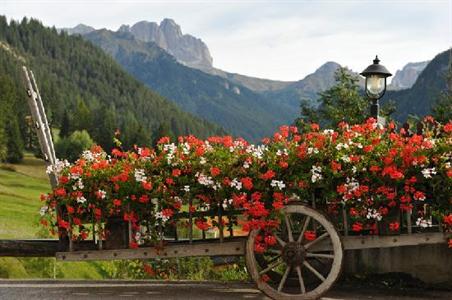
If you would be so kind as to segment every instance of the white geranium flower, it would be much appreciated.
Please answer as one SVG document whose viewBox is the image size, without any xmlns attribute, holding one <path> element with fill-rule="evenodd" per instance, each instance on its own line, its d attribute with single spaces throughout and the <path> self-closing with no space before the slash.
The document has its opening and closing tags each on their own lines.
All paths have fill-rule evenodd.
<svg viewBox="0 0 452 300">
<path fill-rule="evenodd" d="M 198 180 L 198 181 L 201 185 L 210 186 L 214 185 L 214 181 L 213 181 L 212 177 L 204 175 L 205 174 L 199 173 L 197 174 Z"/>
<path fill-rule="evenodd" d="M 139 182 L 143 182 L 147 180 L 147 176 L 145 176 L 145 170 L 143 169 L 135 169 L 134 176 L 136 181 Z"/>
<path fill-rule="evenodd" d="M 426 168 L 421 171 L 424 177 L 428 179 L 428 178 L 432 178 L 432 175 L 435 175 L 437 173 L 435 168 L 434 167 L 432 168 Z"/>
<path fill-rule="evenodd" d="M 432 221 L 430 220 L 425 219 L 421 218 L 418 218 L 416 222 L 416 225 L 422 228 L 432 227 Z"/>
<path fill-rule="evenodd" d="M 83 204 L 87 201 L 85 197 L 83 196 L 79 197 L 75 200 L 79 203 L 82 204 Z"/>
<path fill-rule="evenodd" d="M 279 190 L 281 190 L 285 188 L 286 186 L 284 182 L 282 181 L 272 180 L 270 185 L 273 187 L 278 187 Z"/>
<path fill-rule="evenodd" d="M 367 219 L 377 219 L 375 220 L 380 221 L 382 218 L 381 214 L 375 209 L 369 209 L 371 208 L 367 209 Z"/>
<path fill-rule="evenodd" d="M 231 187 L 235 187 L 236 189 L 240 191 L 242 188 L 242 184 L 241 182 L 236 179 L 238 178 L 234 178 L 231 182 Z"/>
<path fill-rule="evenodd" d="M 48 210 L 48 206 L 45 206 L 41 207 L 40 211 L 40 215 L 43 216 L 45 215 Z"/>
<path fill-rule="evenodd" d="M 323 177 L 321 173 L 322 172 L 322 168 L 319 166 L 312 166 L 311 173 L 312 174 L 311 179 L 312 183 L 314 183 L 323 179 Z"/>
</svg>

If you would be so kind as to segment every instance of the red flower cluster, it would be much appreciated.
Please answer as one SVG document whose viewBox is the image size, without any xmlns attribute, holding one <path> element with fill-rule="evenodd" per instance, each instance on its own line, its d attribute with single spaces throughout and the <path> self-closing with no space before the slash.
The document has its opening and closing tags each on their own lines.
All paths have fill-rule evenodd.
<svg viewBox="0 0 452 300">
<path fill-rule="evenodd" d="M 72 233 L 73 238 L 84 239 L 90 234 L 88 224 L 96 223 L 96 233 L 105 234 L 104 224 L 109 218 L 118 217 L 131 224 L 135 240 L 131 247 L 146 241 L 153 242 L 157 228 L 137 234 L 142 227 L 154 226 L 159 227 L 185 225 L 187 221 L 182 216 L 188 213 L 196 214 L 195 227 L 202 231 L 240 224 L 243 231 L 261 229 L 264 235 L 255 246 L 256 251 L 263 251 L 276 243 L 272 231 L 280 225 L 281 210 L 294 195 L 307 202 L 315 195 L 316 208 L 327 212 L 340 222 L 342 215 L 340 211 L 343 207 L 350 217 L 351 231 L 355 234 L 376 234 L 379 222 L 386 223 L 390 231 L 397 232 L 402 226 L 391 217 L 402 211 L 411 211 L 413 216 L 425 219 L 432 216 L 442 223 L 445 230 L 452 230 L 452 214 L 450 193 L 452 182 L 452 164 L 450 154 L 452 146 L 452 122 L 441 126 L 427 117 L 424 135 L 411 135 L 405 130 L 397 131 L 393 122 L 386 128 L 379 128 L 373 119 L 353 127 L 342 121 L 336 129 L 321 131 L 318 124 L 312 124 L 308 132 L 300 132 L 296 127 L 284 126 L 274 136 L 263 141 L 264 145 L 254 146 L 243 140 L 230 137 L 212 137 L 204 141 L 193 136 L 179 137 L 176 144 L 167 137 L 160 138 L 155 149 L 135 147 L 132 152 L 114 148 L 111 158 L 98 147 L 94 147 L 74 164 L 58 166 L 59 185 L 52 193 L 40 197 L 46 208 L 41 223 L 46 224 L 55 232 L 56 227 Z M 317 238 L 314 231 L 305 231 L 304 238 L 308 241 Z M 245 220 L 236 216 L 239 210 Z M 217 216 L 219 212 L 224 216 L 220 221 Z"/>
</svg>

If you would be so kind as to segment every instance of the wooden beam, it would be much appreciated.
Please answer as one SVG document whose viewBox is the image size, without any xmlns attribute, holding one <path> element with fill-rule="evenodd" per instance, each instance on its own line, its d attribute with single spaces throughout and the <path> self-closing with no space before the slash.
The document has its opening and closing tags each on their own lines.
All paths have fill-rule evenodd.
<svg viewBox="0 0 452 300">
<path fill-rule="evenodd" d="M 54 239 L 55 240 L 0 240 L 0 257 L 53 257 L 58 250 L 58 240 Z"/>
<path fill-rule="evenodd" d="M 56 252 L 56 256 L 57 260 L 68 261 L 105 260 L 130 259 L 142 259 L 165 258 L 190 257 L 215 256 L 243 256 L 245 253 L 245 246 L 246 238 L 243 238 L 219 243 L 217 239 L 215 242 L 199 242 L 193 241 L 193 244 L 183 243 L 175 243 L 166 245 L 163 249 L 158 249 L 154 247 L 150 247 L 134 249 L 105 250 L 93 251 Z"/>
<path fill-rule="evenodd" d="M 353 236 L 343 237 L 342 239 L 344 250 L 353 250 L 375 248 L 384 248 L 406 246 L 413 246 L 431 244 L 437 244 L 446 243 L 448 239 L 452 237 L 451 233 L 448 234 L 439 232 L 433 233 L 419 233 L 385 236 Z M 311 251 L 315 251 L 330 250 L 331 248 L 327 241 L 323 241 L 312 247 Z"/>
</svg>

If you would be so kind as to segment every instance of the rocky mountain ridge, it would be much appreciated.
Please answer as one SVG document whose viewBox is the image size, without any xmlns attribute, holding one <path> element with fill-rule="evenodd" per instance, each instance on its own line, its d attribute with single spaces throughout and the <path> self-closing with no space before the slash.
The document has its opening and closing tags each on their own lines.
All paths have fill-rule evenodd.
<svg viewBox="0 0 452 300">
<path fill-rule="evenodd" d="M 118 32 L 129 32 L 138 40 L 145 42 L 153 42 L 176 58 L 180 62 L 190 67 L 197 68 L 212 68 L 212 64 L 213 60 L 211 56 L 208 48 L 202 40 L 189 34 L 183 34 L 180 26 L 172 19 L 165 18 L 158 24 L 155 22 L 141 21 L 131 26 L 127 25 L 122 25 L 118 30 Z"/>
<path fill-rule="evenodd" d="M 424 61 L 423 62 L 407 63 L 401 70 L 397 70 L 392 80 L 390 86 L 389 84 L 388 89 L 393 90 L 398 90 L 411 88 L 414 84 L 422 71 L 423 71 L 430 61 Z"/>
</svg>

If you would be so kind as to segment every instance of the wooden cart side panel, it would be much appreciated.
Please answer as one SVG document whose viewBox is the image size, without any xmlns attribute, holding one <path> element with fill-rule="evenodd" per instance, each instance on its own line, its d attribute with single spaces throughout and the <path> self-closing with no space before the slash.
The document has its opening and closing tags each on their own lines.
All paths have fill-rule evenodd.
<svg viewBox="0 0 452 300">
<path fill-rule="evenodd" d="M 64 252 L 57 252 L 55 257 L 59 260 L 66 261 L 105 260 L 132 259 L 144 259 L 167 258 L 190 257 L 213 256 L 243 256 L 245 253 L 245 243 L 246 239 L 241 239 L 234 241 L 230 241 L 222 243 L 216 242 L 211 242 L 195 243 L 191 244 L 183 243 L 172 245 L 166 245 L 163 249 L 159 249 L 152 247 L 133 249 L 103 250 Z"/>
</svg>

